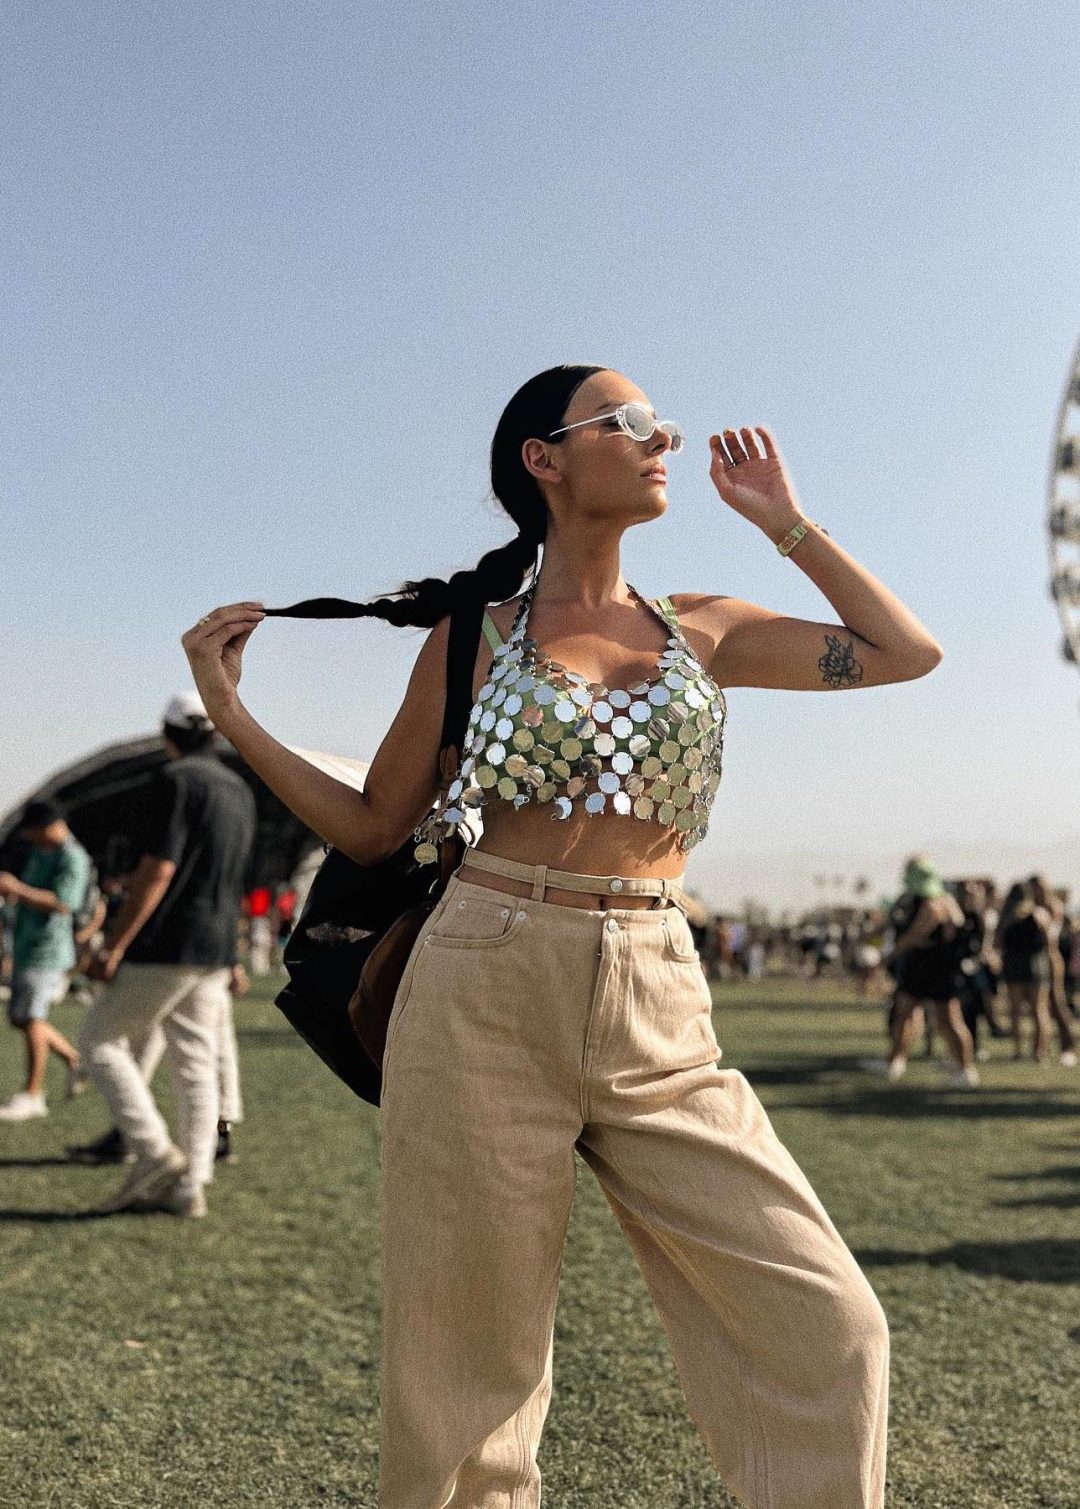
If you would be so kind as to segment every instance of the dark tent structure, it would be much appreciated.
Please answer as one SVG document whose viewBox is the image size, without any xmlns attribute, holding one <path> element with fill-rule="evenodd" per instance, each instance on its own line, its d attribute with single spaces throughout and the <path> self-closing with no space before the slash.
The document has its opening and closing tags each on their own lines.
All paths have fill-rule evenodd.
<svg viewBox="0 0 1080 1509">
<path fill-rule="evenodd" d="M 72 832 L 90 854 L 101 877 L 129 873 L 142 853 L 140 834 L 146 831 L 147 805 L 152 775 L 167 762 L 162 738 L 159 734 L 109 744 L 51 775 L 12 810 L 0 817 L 0 868 L 19 873 L 28 845 L 17 833 L 28 801 L 48 797 L 64 804 Z M 224 738 L 215 735 L 214 754 L 249 783 L 255 797 L 258 819 L 257 836 L 247 879 L 247 886 L 274 886 L 288 881 L 301 863 L 322 846 L 320 838 L 289 811 Z M 360 762 L 299 750 L 295 751 L 353 786 L 360 786 L 366 766 Z"/>
</svg>

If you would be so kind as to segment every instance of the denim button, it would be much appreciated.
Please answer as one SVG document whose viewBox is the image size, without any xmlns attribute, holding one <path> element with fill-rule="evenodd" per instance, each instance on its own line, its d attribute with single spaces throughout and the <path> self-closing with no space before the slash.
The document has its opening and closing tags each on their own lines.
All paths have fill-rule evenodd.
<svg viewBox="0 0 1080 1509">
<path fill-rule="evenodd" d="M 619 930 L 620 925 L 617 919 L 612 917 L 607 920 L 607 929 L 612 932 Z"/>
</svg>

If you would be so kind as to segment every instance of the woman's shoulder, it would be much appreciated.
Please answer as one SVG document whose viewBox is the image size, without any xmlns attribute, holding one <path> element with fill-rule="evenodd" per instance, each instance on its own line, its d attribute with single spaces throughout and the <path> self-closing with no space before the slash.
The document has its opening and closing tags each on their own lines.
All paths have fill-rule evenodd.
<svg viewBox="0 0 1080 1509">
<path fill-rule="evenodd" d="M 525 593 L 521 593 L 500 603 L 486 605 L 485 612 L 499 633 L 500 637 L 505 641 L 510 634 Z"/>
<path fill-rule="evenodd" d="M 685 615 L 706 620 L 721 618 L 739 606 L 740 600 L 728 595 L 713 593 L 691 592 L 672 592 L 664 595 L 681 618 Z"/>
</svg>

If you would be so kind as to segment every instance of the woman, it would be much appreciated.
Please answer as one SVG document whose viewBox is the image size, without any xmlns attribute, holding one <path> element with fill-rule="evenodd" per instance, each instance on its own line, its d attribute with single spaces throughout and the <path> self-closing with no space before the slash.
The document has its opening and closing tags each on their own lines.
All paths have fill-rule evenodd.
<svg viewBox="0 0 1080 1509">
<path fill-rule="evenodd" d="M 803 525 L 796 560 L 830 600 L 841 622 L 800 621 L 731 597 L 692 592 L 651 603 L 621 577 L 621 534 L 666 512 L 666 461 L 683 443 L 677 426 L 658 423 L 640 387 L 612 368 L 563 365 L 535 376 L 510 399 L 491 444 L 492 487 L 519 534 L 449 582 L 428 578 L 358 609 L 398 624 L 430 625 L 401 706 L 358 795 L 291 754 L 255 722 L 237 698 L 242 650 L 265 613 L 256 601 L 218 607 L 183 637 L 199 688 L 221 731 L 302 820 L 362 864 L 393 853 L 421 824 L 422 858 L 432 858 L 430 839 L 482 805 L 485 828 L 420 932 L 395 999 L 383 1066 L 380 1506 L 385 1509 L 523 1508 L 539 1504 L 538 1446 L 552 1391 L 552 1333 L 563 1241 L 575 1187 L 575 1149 L 594 1172 L 638 1259 L 668 1333 L 693 1418 L 720 1473 L 748 1505 L 785 1509 L 861 1509 L 882 1504 L 889 1344 L 883 1313 L 871 1289 L 741 1073 L 718 1070 L 709 991 L 681 904 L 685 852 L 703 836 L 719 774 L 726 685 L 821 690 L 893 683 L 927 674 L 941 659 L 940 647 L 896 597 L 800 513 L 792 484 L 767 429 L 712 436 L 710 474 L 722 499 L 775 543 Z M 472 717 L 460 774 L 425 821 L 436 795 L 449 607 L 466 592 L 492 605 L 476 660 Z"/>
<path fill-rule="evenodd" d="M 980 1081 L 974 1062 L 974 1044 L 962 1012 L 960 961 L 966 950 L 965 915 L 955 897 L 948 892 L 933 862 L 923 856 L 914 856 L 906 866 L 903 879 L 904 890 L 920 900 L 908 928 L 893 942 L 890 959 L 904 958 L 899 979 L 891 1028 L 892 1042 L 885 1070 L 889 1078 L 899 1078 L 905 1070 L 918 1023 L 925 1005 L 932 1006 L 934 1025 L 944 1038 L 952 1063 L 951 1081 L 959 1086 L 976 1086 Z"/>
<path fill-rule="evenodd" d="M 988 957 L 990 945 L 985 883 L 974 879 L 962 881 L 956 897 L 964 915 L 963 941 L 965 945 L 959 961 L 959 989 L 963 1018 L 972 1038 L 976 1061 L 990 1058 L 989 1049 L 979 1046 L 979 1020 L 984 1017 L 992 1038 L 1009 1037 L 1009 1030 L 998 1021 L 994 1007 L 997 986 Z M 996 914 L 990 914 L 996 923 Z"/>
<path fill-rule="evenodd" d="M 1040 875 L 1012 884 L 1005 898 L 993 942 L 1001 957 L 1001 977 L 1007 992 L 1013 1039 L 1013 1059 L 1024 1058 L 1024 1022 L 1029 1013 L 1034 1023 L 1032 1056 L 1036 1062 L 1045 1062 L 1049 1051 L 1052 1021 L 1057 1017 L 1063 1062 L 1067 1067 L 1076 1064 L 1074 1037 L 1066 1014 L 1052 1009 L 1054 991 L 1060 990 L 1062 969 L 1057 944 L 1059 924 L 1048 887 Z"/>
</svg>

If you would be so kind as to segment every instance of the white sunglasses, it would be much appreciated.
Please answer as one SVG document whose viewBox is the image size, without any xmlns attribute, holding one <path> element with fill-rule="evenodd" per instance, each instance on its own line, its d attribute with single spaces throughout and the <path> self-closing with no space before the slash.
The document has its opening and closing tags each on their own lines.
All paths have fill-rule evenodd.
<svg viewBox="0 0 1080 1509">
<path fill-rule="evenodd" d="M 679 425 L 669 421 L 658 421 L 644 405 L 632 402 L 620 405 L 613 413 L 597 416 L 551 431 L 548 438 L 578 427 L 614 419 L 624 433 L 639 442 L 648 441 L 658 429 L 669 437 L 671 452 L 678 452 L 684 445 L 684 434 Z"/>
</svg>

